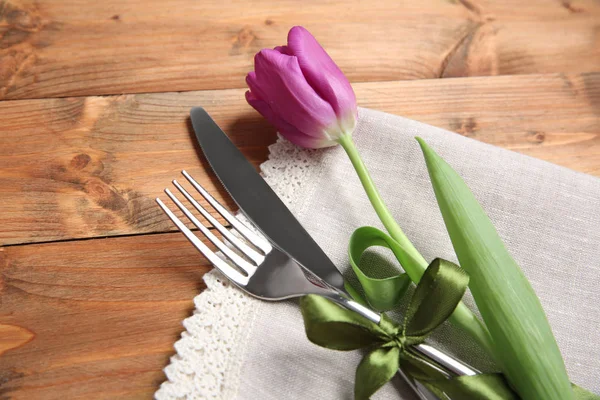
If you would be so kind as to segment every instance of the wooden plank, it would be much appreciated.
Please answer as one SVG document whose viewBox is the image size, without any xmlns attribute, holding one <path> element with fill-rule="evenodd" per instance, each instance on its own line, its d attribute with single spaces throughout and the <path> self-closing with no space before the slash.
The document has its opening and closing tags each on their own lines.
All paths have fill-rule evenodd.
<svg viewBox="0 0 600 400">
<path fill-rule="evenodd" d="M 154 199 L 185 168 L 203 184 L 220 193 L 213 193 L 222 199 L 224 192 L 206 172 L 208 165 L 199 159 L 199 152 L 189 123 L 189 109 L 195 105 L 204 105 L 228 132 L 234 141 L 255 165 L 267 158 L 267 146 L 275 141 L 275 131 L 257 115 L 249 113 L 241 91 L 160 94 L 22 101 L 0 103 L 0 112 L 4 117 L 0 123 L 0 163 L 3 167 L 0 180 L 9 185 L 0 190 L 1 198 L 7 202 L 5 217 L 6 226 L 0 243 L 17 243 L 26 237 L 26 241 L 39 241 L 170 230 L 172 226 L 155 204 Z"/>
<path fill-rule="evenodd" d="M 414 119 L 455 132 L 468 137 L 567 167 L 585 173 L 600 176 L 600 72 L 577 75 L 548 75 L 460 79 L 437 81 L 413 81 L 389 85 L 384 88 L 380 85 L 359 86 L 358 94 L 365 106 Z"/>
<path fill-rule="evenodd" d="M 162 370 L 174 353 L 173 344 L 179 337 L 183 328 L 180 321 L 192 314 L 194 297 L 205 287 L 201 278 L 209 269 L 204 258 L 178 233 L 7 247 L 0 249 L 0 397 L 4 399 L 117 399 L 149 399 L 165 378 Z"/>
<path fill-rule="evenodd" d="M 231 207 L 233 206 L 199 157 L 188 119 L 189 108 L 196 105 L 204 105 L 255 166 L 267 159 L 268 145 L 275 141 L 275 131 L 244 102 L 242 90 L 234 90 L 128 95 L 122 96 L 10 101 L 0 103 L 0 198 L 4 207 L 0 217 L 0 243 L 9 244 L 172 230 L 172 226 L 153 201 L 184 167 Z M 534 75 L 393 82 L 356 83 L 355 87 L 360 105 L 412 118 L 490 143 L 544 159 L 577 170 L 600 176 L 600 73 L 575 75 Z"/>
<path fill-rule="evenodd" d="M 31 0 L 0 0 L 0 98 L 13 99 L 169 91 L 197 90 L 244 87 L 244 76 L 252 67 L 252 57 L 259 49 L 282 44 L 290 27 L 303 24 L 314 33 L 353 82 L 465 76 L 562 72 L 576 73 L 596 70 L 600 64 L 600 43 L 598 31 L 600 3 L 593 0 L 569 0 L 549 2 L 545 0 L 509 0 L 500 2 L 489 0 L 388 0 L 373 2 L 354 0 L 303 1 L 301 6 L 297 1 L 194 0 L 131 0 L 127 1 L 57 0 L 46 2 Z"/>
</svg>

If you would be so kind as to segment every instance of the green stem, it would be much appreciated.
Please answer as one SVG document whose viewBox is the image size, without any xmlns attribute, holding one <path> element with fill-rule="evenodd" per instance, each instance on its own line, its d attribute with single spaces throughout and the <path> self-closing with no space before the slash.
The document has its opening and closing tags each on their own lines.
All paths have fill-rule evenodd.
<svg viewBox="0 0 600 400">
<path fill-rule="evenodd" d="M 425 270 L 429 266 L 427 262 L 410 241 L 390 213 L 377 190 L 372 179 L 367 170 L 350 135 L 341 136 L 339 142 L 348 155 L 351 162 L 356 171 L 368 197 L 378 216 L 391 237 L 399 243 L 405 250 L 417 263 L 410 265 L 402 265 L 406 272 L 413 282 L 418 283 Z M 466 306 L 466 305 L 461 301 L 449 319 L 454 324 L 460 327 L 471 335 L 489 355 L 493 357 L 491 339 L 486 327 Z"/>
</svg>

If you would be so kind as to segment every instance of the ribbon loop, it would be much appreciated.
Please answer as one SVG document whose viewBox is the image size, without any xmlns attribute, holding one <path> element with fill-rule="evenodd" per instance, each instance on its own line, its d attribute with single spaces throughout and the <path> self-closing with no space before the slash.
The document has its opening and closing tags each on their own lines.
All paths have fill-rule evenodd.
<svg viewBox="0 0 600 400">
<path fill-rule="evenodd" d="M 469 279 L 468 274 L 457 265 L 445 260 L 437 258 L 430 264 L 414 292 L 405 317 L 403 336 L 423 338 L 420 341 L 446 320 L 452 313 L 462 298 L 468 285 Z"/>
<path fill-rule="evenodd" d="M 375 246 L 387 248 L 391 250 L 396 258 L 399 259 L 402 266 L 404 262 L 411 262 L 409 254 L 403 249 L 401 245 L 388 235 L 378 229 L 366 226 L 357 229 L 352 235 L 350 239 L 349 250 L 349 258 L 351 266 L 359 281 L 364 292 L 366 300 L 371 307 L 379 311 L 387 311 L 396 308 L 410 285 L 411 281 L 406 273 L 400 273 L 384 278 L 377 278 L 370 276 L 361 269 L 359 262 L 364 252 L 371 247 Z"/>
</svg>

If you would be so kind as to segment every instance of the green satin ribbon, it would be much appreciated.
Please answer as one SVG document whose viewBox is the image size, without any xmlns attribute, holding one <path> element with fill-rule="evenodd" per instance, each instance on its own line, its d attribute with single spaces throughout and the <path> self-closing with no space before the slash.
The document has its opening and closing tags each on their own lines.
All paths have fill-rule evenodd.
<svg viewBox="0 0 600 400">
<path fill-rule="evenodd" d="M 324 298 L 316 295 L 307 296 L 301 299 L 301 308 L 307 336 L 310 341 L 325 348 L 344 351 L 362 349 L 368 350 L 356 370 L 354 394 L 357 400 L 367 399 L 394 376 L 402 363 L 403 369 L 426 386 L 441 398 L 496 400 L 519 400 L 518 396 L 509 386 L 502 374 L 482 374 L 474 376 L 463 376 L 447 379 L 437 371 L 432 369 L 409 350 L 410 346 L 424 342 L 425 338 L 450 316 L 465 293 L 469 279 L 465 271 L 453 263 L 437 258 L 427 268 L 417 286 L 411 299 L 402 325 L 397 325 L 384 315 L 379 325 Z M 350 245 L 350 257 L 352 266 L 364 290 L 366 302 L 378 309 L 392 309 L 398 304 L 400 295 L 392 293 L 397 290 L 403 295 L 408 286 L 405 274 L 379 279 L 370 277 L 361 270 L 358 263 L 363 252 L 370 246 L 383 246 L 389 248 L 401 262 L 407 255 L 396 242 L 382 231 L 369 227 L 363 227 L 356 231 Z M 599 397 L 574 385 L 575 400 L 598 400 Z M 358 299 L 358 293 L 352 289 L 353 296 L 364 303 L 364 299 Z"/>
<path fill-rule="evenodd" d="M 357 229 L 350 238 L 349 251 L 349 258 L 351 266 L 364 292 L 366 302 L 374 309 L 378 311 L 388 311 L 397 308 L 406 291 L 410 285 L 411 280 L 406 273 L 400 273 L 384 278 L 375 278 L 370 276 L 361 269 L 360 264 L 361 257 L 366 250 L 374 246 L 383 247 L 392 251 L 394 255 L 399 261 L 401 265 L 406 265 L 411 262 L 417 264 L 403 247 L 391 237 L 380 230 L 372 227 L 365 226 Z"/>
<path fill-rule="evenodd" d="M 436 259 L 427 268 L 411 299 L 402 325 L 396 325 L 384 314 L 379 325 L 373 323 L 359 315 L 347 310 L 324 298 L 312 295 L 304 297 L 301 301 L 301 308 L 307 336 L 313 343 L 330 349 L 345 350 L 368 349 L 368 353 L 364 357 L 357 368 L 355 382 L 355 399 L 367 399 L 395 375 L 401 363 L 409 373 L 436 392 L 452 393 L 455 398 L 472 398 L 512 400 L 517 399 L 504 383 L 500 376 L 492 375 L 480 375 L 476 377 L 464 377 L 448 380 L 430 368 L 408 350 L 410 346 L 420 343 L 452 313 L 464 294 L 468 284 L 468 276 L 460 267 L 448 261 Z"/>
</svg>

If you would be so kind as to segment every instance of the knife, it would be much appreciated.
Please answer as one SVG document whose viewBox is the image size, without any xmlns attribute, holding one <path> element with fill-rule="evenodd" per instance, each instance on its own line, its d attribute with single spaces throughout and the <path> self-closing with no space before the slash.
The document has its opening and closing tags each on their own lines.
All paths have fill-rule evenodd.
<svg viewBox="0 0 600 400">
<path fill-rule="evenodd" d="M 194 107 L 190 113 L 193 128 L 200 147 L 213 170 L 223 185 L 245 216 L 280 250 L 295 260 L 305 269 L 315 275 L 327 284 L 350 297 L 344 286 L 343 276 L 334 264 L 255 169 L 202 107 Z M 434 348 L 424 344 L 416 346 L 415 350 L 454 373 L 461 375 L 474 375 L 476 371 Z M 429 399 L 431 394 L 426 388 L 408 377 L 400 370 L 400 374 L 421 399 Z M 427 397 L 422 393 L 428 393 Z"/>
<path fill-rule="evenodd" d="M 191 119 L 197 140 L 214 172 L 245 216 L 251 220 L 280 250 L 287 254 L 328 284 L 344 292 L 344 280 L 342 275 L 334 264 L 255 169 L 252 165 L 229 139 L 202 107 L 196 107 L 191 110 Z"/>
</svg>

